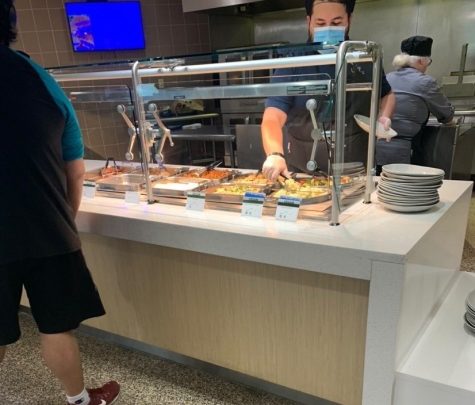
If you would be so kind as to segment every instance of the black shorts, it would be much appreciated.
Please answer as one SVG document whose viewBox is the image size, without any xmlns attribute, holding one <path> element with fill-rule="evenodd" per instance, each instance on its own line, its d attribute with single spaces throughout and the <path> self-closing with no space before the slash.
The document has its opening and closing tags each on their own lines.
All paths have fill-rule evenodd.
<svg viewBox="0 0 475 405">
<path fill-rule="evenodd" d="M 0 346 L 13 343 L 19 339 L 20 333 L 18 314 L 23 285 L 27 293 L 32 313 L 40 332 L 46 334 L 53 334 L 66 332 L 77 328 L 83 320 L 105 314 L 104 308 L 81 251 L 45 258 L 24 260 L 0 266 Z"/>
</svg>

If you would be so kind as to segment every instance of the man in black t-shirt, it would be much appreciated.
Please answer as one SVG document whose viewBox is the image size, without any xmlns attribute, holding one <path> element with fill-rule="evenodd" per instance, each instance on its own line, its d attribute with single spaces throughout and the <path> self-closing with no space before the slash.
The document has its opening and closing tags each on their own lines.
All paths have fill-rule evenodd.
<svg viewBox="0 0 475 405">
<path fill-rule="evenodd" d="M 0 199 L 0 361 L 4 359 L 6 346 L 20 339 L 18 312 L 23 287 L 27 293 L 32 313 L 40 331 L 42 354 L 47 365 L 63 385 L 69 404 L 86 405 L 109 405 L 118 397 L 120 386 L 112 381 L 97 389 L 85 389 L 78 345 L 72 332 L 85 319 L 100 316 L 105 313 L 98 293 L 82 255 L 80 242 L 74 219 L 80 205 L 84 170 L 82 137 L 74 110 L 62 90 L 48 73 L 24 54 L 10 49 L 9 45 L 15 38 L 16 15 L 13 0 L 0 0 L 0 152 L 0 183 L 6 192 Z M 38 397 L 35 403 L 44 403 Z"/>
</svg>

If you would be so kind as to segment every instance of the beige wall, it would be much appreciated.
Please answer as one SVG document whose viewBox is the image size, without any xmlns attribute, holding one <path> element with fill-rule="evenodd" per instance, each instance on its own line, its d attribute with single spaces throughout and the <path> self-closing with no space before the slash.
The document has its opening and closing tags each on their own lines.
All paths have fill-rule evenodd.
<svg viewBox="0 0 475 405">
<path fill-rule="evenodd" d="M 36 62 L 45 67 L 55 67 L 89 63 L 114 61 L 207 52 L 210 50 L 210 40 L 209 17 L 203 14 L 189 13 L 183 14 L 181 0 L 141 0 L 146 42 L 146 49 L 138 51 L 125 51 L 90 53 L 74 53 L 71 46 L 64 7 L 64 0 L 15 0 L 18 17 L 18 40 L 11 47 L 27 52 Z M 125 124 L 115 110 L 116 105 L 111 103 L 74 104 L 83 132 L 87 158 L 114 157 L 118 160 L 123 160 L 129 138 Z M 80 86 L 96 84 L 83 82 Z M 114 84 L 122 84 L 117 79 Z"/>
</svg>

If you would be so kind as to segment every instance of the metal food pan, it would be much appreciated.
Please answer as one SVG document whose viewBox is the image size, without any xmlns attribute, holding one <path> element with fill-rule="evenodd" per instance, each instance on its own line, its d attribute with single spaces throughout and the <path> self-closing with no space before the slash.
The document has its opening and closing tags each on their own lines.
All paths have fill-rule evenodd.
<svg viewBox="0 0 475 405">
<path fill-rule="evenodd" d="M 329 191 L 325 193 L 314 197 L 309 198 L 305 198 L 301 199 L 301 203 L 302 205 L 315 204 L 327 201 L 329 201 L 331 195 Z M 271 205 L 277 205 L 277 202 L 279 197 L 274 196 L 277 192 L 278 191 L 273 191 L 268 197 L 266 201 Z M 292 197 L 292 193 L 288 193 L 291 195 Z"/>
<path fill-rule="evenodd" d="M 270 187 L 275 185 L 273 183 L 266 179 L 259 179 L 256 181 L 245 181 L 245 179 L 249 178 L 250 174 L 239 174 L 234 176 L 230 182 L 232 182 L 232 184 L 244 186 Z"/>
<path fill-rule="evenodd" d="M 187 181 L 187 179 L 168 178 L 166 179 L 158 180 L 152 184 L 152 190 L 153 194 L 158 196 L 181 197 L 185 197 L 188 192 L 195 191 L 199 191 L 206 187 L 210 183 L 206 180 L 202 179 L 192 179 L 192 181 Z"/>
<path fill-rule="evenodd" d="M 172 177 L 177 175 L 188 170 L 188 168 L 173 168 L 165 166 L 164 168 L 156 167 L 149 167 L 149 174 L 157 179 L 166 178 Z M 133 172 L 136 173 L 142 173 L 142 170 L 140 168 Z"/>
<path fill-rule="evenodd" d="M 128 173 L 126 174 L 113 175 L 103 179 L 97 180 L 98 190 L 107 191 L 117 191 L 121 192 L 130 191 L 140 191 L 143 187 L 145 183 L 145 177 L 141 174 L 136 174 Z"/>
<path fill-rule="evenodd" d="M 178 174 L 177 177 L 185 178 L 188 181 L 199 179 L 203 179 L 209 181 L 210 183 L 217 184 L 229 181 L 235 175 L 234 171 L 227 169 L 224 170 L 212 169 L 209 171 L 221 172 L 225 171 L 229 173 L 219 178 L 211 178 L 203 177 L 201 176 L 209 170 L 194 169 Z"/>
<path fill-rule="evenodd" d="M 269 187 L 251 186 L 246 185 L 238 187 L 243 187 L 243 194 L 232 194 L 226 193 L 223 189 L 229 188 L 236 187 L 236 184 L 230 183 L 223 183 L 218 186 L 213 186 L 206 189 L 206 200 L 214 202 L 237 203 L 242 203 L 245 192 L 251 192 L 262 193 L 266 194 L 270 191 Z"/>
</svg>

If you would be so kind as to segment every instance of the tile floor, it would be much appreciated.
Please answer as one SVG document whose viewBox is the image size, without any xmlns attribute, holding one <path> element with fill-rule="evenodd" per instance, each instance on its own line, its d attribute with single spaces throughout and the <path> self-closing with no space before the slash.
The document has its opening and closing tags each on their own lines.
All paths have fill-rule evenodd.
<svg viewBox="0 0 475 405">
<path fill-rule="evenodd" d="M 109 344 L 88 336 L 78 335 L 82 353 L 87 386 L 97 386 L 113 377 L 123 385 L 120 399 L 116 405 L 196 405 L 289 405 L 293 402 L 226 381 L 218 377 L 161 359 L 149 356 Z M 22 313 L 20 317 L 22 330 L 22 339 L 7 350 L 6 358 L 0 365 L 0 405 L 64 405 L 65 401 L 60 387 L 40 359 L 38 335 L 33 320 L 29 314 Z"/>
</svg>

